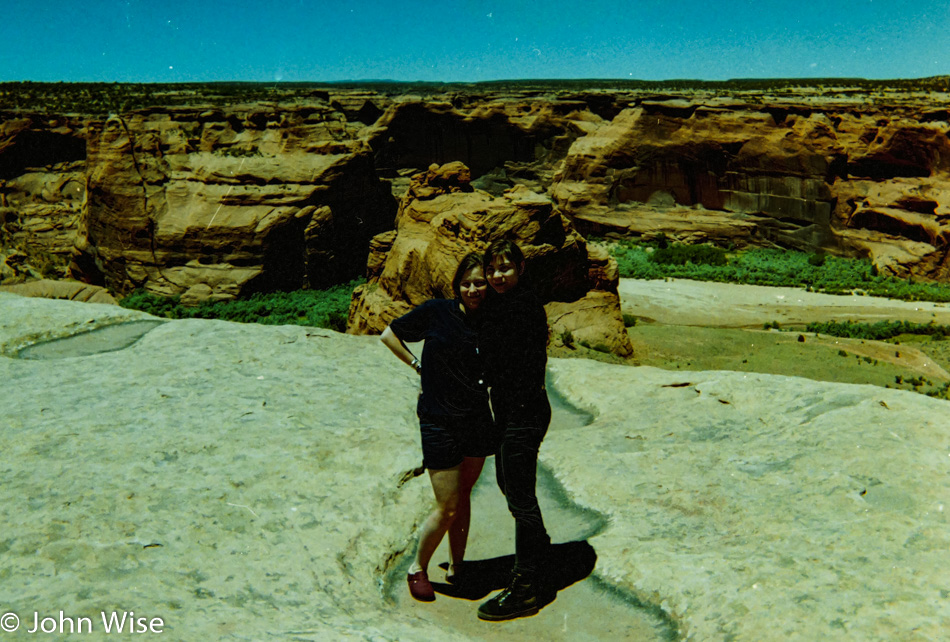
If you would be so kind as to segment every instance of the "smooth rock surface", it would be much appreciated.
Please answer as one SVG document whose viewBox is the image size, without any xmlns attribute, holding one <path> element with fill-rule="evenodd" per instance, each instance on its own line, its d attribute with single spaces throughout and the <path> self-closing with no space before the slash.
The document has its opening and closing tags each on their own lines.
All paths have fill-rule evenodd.
<svg viewBox="0 0 950 642">
<path fill-rule="evenodd" d="M 611 525 L 591 541 L 598 554 L 597 573 L 648 603 L 658 604 L 679 624 L 682 637 L 698 640 L 933 640 L 942 638 L 950 624 L 950 581 L 945 564 L 949 538 L 950 403 L 911 393 L 866 386 L 822 383 L 787 377 L 727 372 L 678 372 L 598 364 L 583 360 L 556 360 L 550 365 L 558 390 L 597 416 L 589 427 L 545 441 L 540 457 L 576 502 L 606 514 Z"/>
<path fill-rule="evenodd" d="M 309 328 L 257 326 L 198 320 L 164 322 L 126 349 L 78 358 L 32 360 L 11 358 L 26 344 L 150 316 L 113 306 L 24 298 L 0 293 L 0 375 L 8 385 L 1 399 L 0 463 L 0 605 L 30 619 L 34 610 L 98 617 L 99 611 L 124 610 L 164 618 L 171 639 L 466 639 L 419 614 L 398 611 L 383 597 L 382 578 L 400 559 L 431 500 L 428 482 L 408 474 L 420 461 L 414 403 L 418 382 L 375 339 Z M 598 554 L 594 577 L 665 611 L 684 638 L 700 640 L 938 640 L 950 624 L 950 581 L 944 569 L 950 534 L 945 505 L 950 485 L 950 404 L 912 393 L 775 376 L 719 372 L 676 372 L 553 358 L 548 366 L 558 391 L 595 415 L 593 424 L 571 431 L 551 431 L 541 449 L 541 460 L 576 503 L 608 516 L 608 527 L 589 541 Z"/>
<path fill-rule="evenodd" d="M 170 639 L 264 639 L 273 636 L 301 639 L 454 639 L 431 624 L 392 611 L 381 598 L 380 579 L 393 554 L 403 550 L 432 492 L 422 478 L 402 483 L 403 476 L 421 463 L 413 401 L 418 382 L 374 339 L 299 327 L 279 328 L 203 321 L 163 323 L 126 350 L 78 358 L 38 361 L 0 357 L 0 376 L 9 388 L 0 400 L 2 465 L 0 604 L 31 622 L 33 610 L 93 617 L 100 628 L 99 611 L 123 610 L 164 619 Z M 0 351 L 7 356 L 28 341 L 149 316 L 112 306 L 34 299 L 0 294 Z"/>
</svg>

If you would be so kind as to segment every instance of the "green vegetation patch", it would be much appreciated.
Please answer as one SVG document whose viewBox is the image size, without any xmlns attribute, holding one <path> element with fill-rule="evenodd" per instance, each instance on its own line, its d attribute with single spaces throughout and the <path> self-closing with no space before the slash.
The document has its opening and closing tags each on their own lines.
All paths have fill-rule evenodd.
<svg viewBox="0 0 950 642">
<path fill-rule="evenodd" d="M 950 286 L 941 283 L 917 282 L 879 274 L 871 262 L 865 259 L 854 259 L 786 250 L 756 248 L 733 253 L 709 245 L 661 244 L 656 245 L 624 239 L 609 242 L 608 249 L 617 262 L 621 277 L 643 279 L 674 278 L 779 287 L 797 287 L 830 294 L 852 294 L 856 292 L 876 296 L 912 301 L 950 302 Z"/>
<path fill-rule="evenodd" d="M 216 319 L 238 322 L 280 325 L 299 325 L 326 328 L 342 332 L 346 329 L 349 306 L 353 289 L 363 283 L 365 279 L 357 279 L 348 283 L 337 285 L 325 290 L 300 290 L 289 292 L 257 293 L 248 298 L 229 301 L 206 302 L 193 306 L 182 305 L 179 297 L 161 297 L 139 289 L 119 302 L 122 307 L 144 311 L 152 315 L 175 319 L 193 318 Z"/>
<path fill-rule="evenodd" d="M 936 324 L 932 322 L 925 324 L 921 324 L 905 321 L 883 321 L 872 323 L 864 323 L 849 321 L 840 322 L 836 321 L 810 323 L 806 327 L 806 331 L 838 337 L 884 341 L 903 335 L 922 335 L 929 336 L 934 340 L 943 340 L 950 336 L 950 326 Z"/>
<path fill-rule="evenodd" d="M 684 266 L 691 263 L 695 265 L 705 265 L 723 266 L 728 264 L 726 250 L 707 244 L 696 245 L 674 244 L 670 246 L 657 248 L 649 257 L 651 262 L 666 265 Z"/>
<path fill-rule="evenodd" d="M 703 371 L 719 370 L 803 377 L 819 381 L 868 384 L 911 391 L 941 399 L 950 399 L 950 382 L 923 374 L 911 366 L 852 352 L 863 349 L 860 341 L 839 344 L 832 339 L 800 341 L 786 333 L 766 333 L 733 328 L 713 328 L 643 323 L 629 330 L 638 364 L 670 370 Z M 919 349 L 949 347 L 946 342 L 933 342 L 925 339 Z"/>
</svg>

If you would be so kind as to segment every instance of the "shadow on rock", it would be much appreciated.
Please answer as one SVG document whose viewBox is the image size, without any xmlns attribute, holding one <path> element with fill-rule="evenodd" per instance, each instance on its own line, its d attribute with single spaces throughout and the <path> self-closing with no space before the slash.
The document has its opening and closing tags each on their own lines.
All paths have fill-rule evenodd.
<svg viewBox="0 0 950 642">
<path fill-rule="evenodd" d="M 555 600 L 559 591 L 589 576 L 595 566 L 597 557 L 593 547 L 586 541 L 574 541 L 552 545 L 548 556 L 538 578 L 538 597 L 539 607 L 543 608 Z M 509 583 L 514 562 L 514 554 L 490 559 L 466 561 L 462 580 L 452 584 L 432 582 L 435 592 L 451 597 L 470 600 L 481 600 L 494 591 L 505 588 Z M 446 568 L 448 564 L 441 564 L 441 568 Z"/>
</svg>

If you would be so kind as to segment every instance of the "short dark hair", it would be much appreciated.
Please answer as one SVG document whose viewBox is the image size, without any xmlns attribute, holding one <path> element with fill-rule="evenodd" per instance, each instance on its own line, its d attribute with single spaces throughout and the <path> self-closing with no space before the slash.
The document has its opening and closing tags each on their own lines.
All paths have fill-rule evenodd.
<svg viewBox="0 0 950 642">
<path fill-rule="evenodd" d="M 505 239 L 499 239 L 491 243 L 486 250 L 484 254 L 484 266 L 489 266 L 495 258 L 501 256 L 507 258 L 518 267 L 524 262 L 524 255 L 521 249 L 515 242 Z"/>
<path fill-rule="evenodd" d="M 461 282 L 466 272 L 475 267 L 479 267 L 484 269 L 483 256 L 475 252 L 470 252 L 462 258 L 455 273 L 452 284 L 454 294 L 457 298 L 460 297 L 460 288 Z"/>
</svg>

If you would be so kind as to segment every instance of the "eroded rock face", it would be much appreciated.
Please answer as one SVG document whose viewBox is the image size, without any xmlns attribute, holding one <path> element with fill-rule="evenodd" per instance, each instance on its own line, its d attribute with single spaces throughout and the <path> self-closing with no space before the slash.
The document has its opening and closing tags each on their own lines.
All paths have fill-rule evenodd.
<svg viewBox="0 0 950 642">
<path fill-rule="evenodd" d="M 85 250 L 111 290 L 122 293 L 140 287 L 165 295 L 201 293 L 205 298 L 224 299 L 251 292 L 326 286 L 352 278 L 363 270 L 369 238 L 391 225 L 394 201 L 376 177 L 369 148 L 355 140 L 335 141 L 329 133 L 340 124 L 326 119 L 326 113 L 308 109 L 291 112 L 249 112 L 241 115 L 219 112 L 140 112 L 128 118 L 113 118 L 91 132 L 87 205 L 84 223 Z"/>
<path fill-rule="evenodd" d="M 670 100 L 656 102 L 644 101 L 574 143 L 550 190 L 553 198 L 584 232 L 653 236 L 662 232 L 685 242 L 711 241 L 739 246 L 772 244 L 807 251 L 822 249 L 840 254 L 868 256 L 882 269 L 900 276 L 911 274 L 945 281 L 950 275 L 947 270 L 950 230 L 950 149 L 945 122 L 921 122 L 909 114 L 888 114 L 867 109 L 847 110 L 832 104 L 819 108 L 796 106 L 785 109 L 695 101 Z"/>
<path fill-rule="evenodd" d="M 362 133 L 375 150 L 377 166 L 382 174 L 393 176 L 411 170 L 420 171 L 432 165 L 459 161 L 470 168 L 474 179 L 491 176 L 499 187 L 491 192 L 498 195 L 507 188 L 520 183 L 542 194 L 550 184 L 554 168 L 566 154 L 571 141 L 584 134 L 584 125 L 591 120 L 599 122 L 600 118 L 590 113 L 583 102 L 552 100 L 550 96 L 536 99 L 525 96 L 473 92 L 424 98 L 408 96 L 397 100 L 374 125 Z"/>
<path fill-rule="evenodd" d="M 35 279 L 15 284 L 0 285 L 0 292 L 7 292 L 21 296 L 68 300 L 95 303 L 116 304 L 115 300 L 105 288 L 76 281 L 68 280 Z"/>
<path fill-rule="evenodd" d="M 484 250 L 493 240 L 504 238 L 516 241 L 526 256 L 526 279 L 547 304 L 549 318 L 555 336 L 569 331 L 604 346 L 608 350 L 627 357 L 632 351 L 620 314 L 615 263 L 600 250 L 589 254 L 587 244 L 547 198 L 519 185 L 497 197 L 470 187 L 470 170 L 459 162 L 441 166 L 433 165 L 426 173 L 417 175 L 400 205 L 395 230 L 376 237 L 368 264 L 369 282 L 355 291 L 350 311 L 348 333 L 379 333 L 395 318 L 428 299 L 454 297 L 451 284 L 458 263 L 467 252 Z"/>
<path fill-rule="evenodd" d="M 334 284 L 360 273 L 373 235 L 392 228 L 395 200 L 404 197 L 415 174 L 431 165 L 460 161 L 471 169 L 471 185 L 498 198 L 517 185 L 550 197 L 582 234 L 611 232 L 649 238 L 661 233 L 686 242 L 773 246 L 871 258 L 885 274 L 948 280 L 948 227 L 950 223 L 950 145 L 947 110 L 932 106 L 946 95 L 894 91 L 880 96 L 859 90 L 830 95 L 819 88 L 769 93 L 684 89 L 665 94 L 637 89 L 547 87 L 437 87 L 303 89 L 291 100 L 235 104 L 224 107 L 155 107 L 129 112 L 107 122 L 93 117 L 0 113 L 0 246 L 26 253 L 32 273 L 54 277 L 65 271 L 67 247 L 75 246 L 71 275 L 123 293 L 140 285 L 161 294 L 187 294 L 186 299 L 227 298 L 255 290 Z"/>
<path fill-rule="evenodd" d="M 77 241 L 77 231 L 85 193 L 86 119 L 77 117 L 17 116 L 0 113 L 0 254 L 18 254 L 3 270 L 0 284 L 8 284 L 39 277 L 65 278 L 70 256 Z"/>
<path fill-rule="evenodd" d="M 950 242 L 950 175 L 941 174 L 924 178 L 899 177 L 881 181 L 853 180 L 839 185 L 838 198 L 846 203 L 847 210 L 840 213 L 841 229 L 835 233 L 845 247 L 862 256 L 870 256 L 881 271 L 901 277 L 922 277 L 945 281 L 950 280 Z"/>
</svg>

